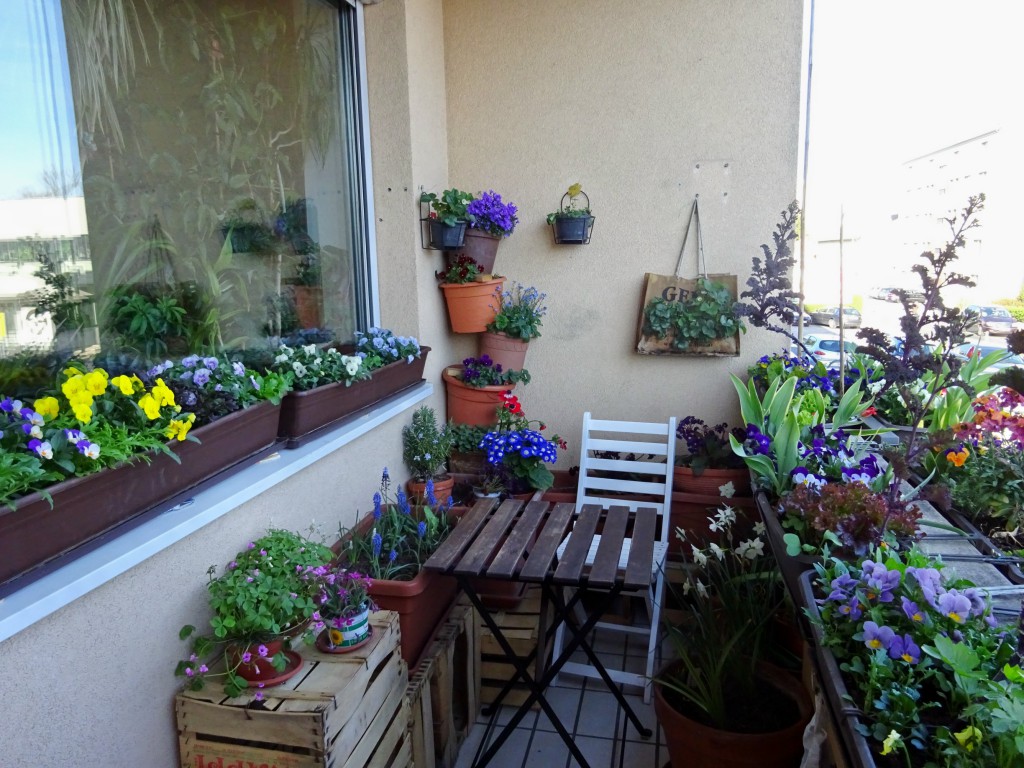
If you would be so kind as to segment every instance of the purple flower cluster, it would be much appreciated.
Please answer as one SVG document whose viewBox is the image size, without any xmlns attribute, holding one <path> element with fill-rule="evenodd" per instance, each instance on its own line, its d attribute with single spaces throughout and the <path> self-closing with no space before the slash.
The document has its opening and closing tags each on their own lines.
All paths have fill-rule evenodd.
<svg viewBox="0 0 1024 768">
<path fill-rule="evenodd" d="M 495 237 L 506 237 L 510 235 L 518 222 L 517 207 L 511 202 L 506 203 L 502 201 L 501 195 L 492 190 L 482 194 L 467 204 L 466 211 L 471 221 L 470 228 L 481 230 Z"/>
</svg>

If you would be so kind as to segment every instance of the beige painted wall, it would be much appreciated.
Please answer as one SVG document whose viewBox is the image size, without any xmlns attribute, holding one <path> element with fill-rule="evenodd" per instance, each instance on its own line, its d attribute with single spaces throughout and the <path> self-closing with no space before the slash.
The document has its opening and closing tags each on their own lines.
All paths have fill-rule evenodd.
<svg viewBox="0 0 1024 768">
<path fill-rule="evenodd" d="M 782 346 L 781 337 L 752 331 L 742 338 L 740 359 L 649 358 L 632 353 L 644 272 L 673 273 L 679 252 L 686 215 L 695 193 L 700 193 L 708 271 L 738 273 L 741 285 L 749 277 L 750 259 L 769 238 L 781 211 L 796 196 L 802 0 L 765 3 L 683 0 L 518 0 L 514 2 L 444 0 L 449 181 L 463 190 L 494 189 L 519 204 L 521 224 L 499 252 L 497 270 L 548 292 L 550 313 L 526 360 L 534 381 L 521 390 L 528 415 L 545 420 L 571 442 L 565 464 L 576 462 L 583 410 L 610 418 L 660 419 L 697 413 L 709 421 L 739 417 L 727 373 L 742 373 L 757 356 Z M 554 246 L 544 216 L 557 208 L 564 189 L 578 180 L 589 195 L 596 218 L 592 242 L 584 246 Z M 682 273 L 693 277 L 697 261 L 690 253 Z"/>
<path fill-rule="evenodd" d="M 426 371 L 439 391 L 432 402 L 443 408 L 440 368 L 474 351 L 474 339 L 451 336 L 433 272 L 443 264 L 440 253 L 421 251 L 416 220 L 419 188 L 495 189 L 520 205 L 522 225 L 499 253 L 499 268 L 513 278 L 536 284 L 551 294 L 551 313 L 528 361 L 536 380 L 524 392 L 530 411 L 566 435 L 577 435 L 584 408 L 609 416 L 660 418 L 693 412 L 716 418 L 733 409 L 724 374 L 739 370 L 778 341 L 751 333 L 743 338 L 743 357 L 729 360 L 644 359 L 631 353 L 643 271 L 670 272 L 675 265 L 686 207 L 697 189 L 705 198 L 705 239 L 711 267 L 746 277 L 750 257 L 766 239 L 795 187 L 801 6 L 799 0 L 756 5 L 733 0 L 704 3 L 664 0 L 566 2 L 562 0 L 386 0 L 365 10 L 382 323 L 434 346 Z M 0 645 L 0 666 L 7 676 L 0 729 L 1 765 L 169 768 L 177 764 L 171 671 L 183 648 L 175 637 L 181 624 L 203 622 L 205 572 L 272 524 L 301 529 L 316 519 L 330 529 L 367 508 L 382 466 L 400 467 L 400 418 L 358 441 Z M 598 217 L 592 245 L 555 248 L 543 220 L 570 182 L 582 181 Z M 730 162 L 727 172 L 710 160 Z"/>
</svg>

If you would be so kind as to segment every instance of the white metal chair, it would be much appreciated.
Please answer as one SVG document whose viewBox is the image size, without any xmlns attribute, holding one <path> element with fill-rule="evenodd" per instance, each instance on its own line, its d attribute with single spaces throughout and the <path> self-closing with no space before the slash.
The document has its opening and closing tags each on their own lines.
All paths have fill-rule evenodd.
<svg viewBox="0 0 1024 768">
<path fill-rule="evenodd" d="M 676 417 L 658 423 L 602 420 L 593 419 L 588 411 L 583 418 L 578 492 L 576 502 L 577 513 L 584 504 L 598 504 L 605 508 L 615 505 L 626 506 L 633 510 L 639 507 L 654 507 L 658 510 L 659 526 L 650 586 L 645 598 L 649 625 L 634 626 L 604 622 L 596 624 L 601 629 L 648 636 L 648 651 L 644 674 L 617 669 L 608 669 L 609 676 L 618 683 L 642 687 L 645 704 L 650 702 L 664 588 L 665 564 L 671 535 L 670 514 L 676 435 Z M 567 662 L 560 672 L 598 678 L 598 672 L 590 663 Z M 564 627 L 559 627 L 555 637 L 553 653 L 556 659 L 564 646 Z M 629 555 L 631 540 L 627 537 L 623 542 L 619 567 L 624 567 Z M 599 536 L 586 561 L 592 564 Z M 568 540 L 568 536 L 559 549 L 560 555 Z M 613 493 L 628 494 L 624 498 Z M 609 453 L 616 458 L 604 458 Z"/>
</svg>

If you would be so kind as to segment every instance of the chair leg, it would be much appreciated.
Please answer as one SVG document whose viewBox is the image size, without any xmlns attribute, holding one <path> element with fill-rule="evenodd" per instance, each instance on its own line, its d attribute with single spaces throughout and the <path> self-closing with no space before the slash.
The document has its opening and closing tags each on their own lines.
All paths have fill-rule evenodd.
<svg viewBox="0 0 1024 768">
<path fill-rule="evenodd" d="M 660 616 L 664 593 L 664 567 L 657 572 L 651 617 L 651 630 L 649 639 L 648 654 L 646 669 L 646 683 L 644 689 L 644 703 L 649 704 L 652 698 L 653 688 L 654 665 L 660 637 Z"/>
<path fill-rule="evenodd" d="M 564 622 L 557 627 L 552 650 L 552 660 L 556 659 L 560 656 L 565 644 L 565 626 Z M 584 622 L 586 618 L 578 601 L 573 610 L 578 626 L 582 626 L 580 619 L 582 613 Z M 571 596 L 566 588 L 563 592 L 563 600 L 566 604 Z M 561 672 L 552 679 L 552 685 L 558 685 L 561 677 Z"/>
</svg>

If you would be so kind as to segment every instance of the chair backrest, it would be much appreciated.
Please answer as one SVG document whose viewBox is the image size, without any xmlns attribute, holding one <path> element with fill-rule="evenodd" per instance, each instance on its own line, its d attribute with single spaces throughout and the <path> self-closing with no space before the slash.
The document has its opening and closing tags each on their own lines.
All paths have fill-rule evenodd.
<svg viewBox="0 0 1024 768">
<path fill-rule="evenodd" d="M 670 417 L 667 422 L 638 422 L 595 419 L 586 411 L 583 421 L 580 455 L 579 482 L 576 503 L 577 512 L 585 504 L 598 504 L 604 507 L 623 505 L 635 510 L 639 506 L 657 508 L 659 520 L 659 541 L 670 541 L 670 513 L 676 438 L 676 417 Z"/>
</svg>

